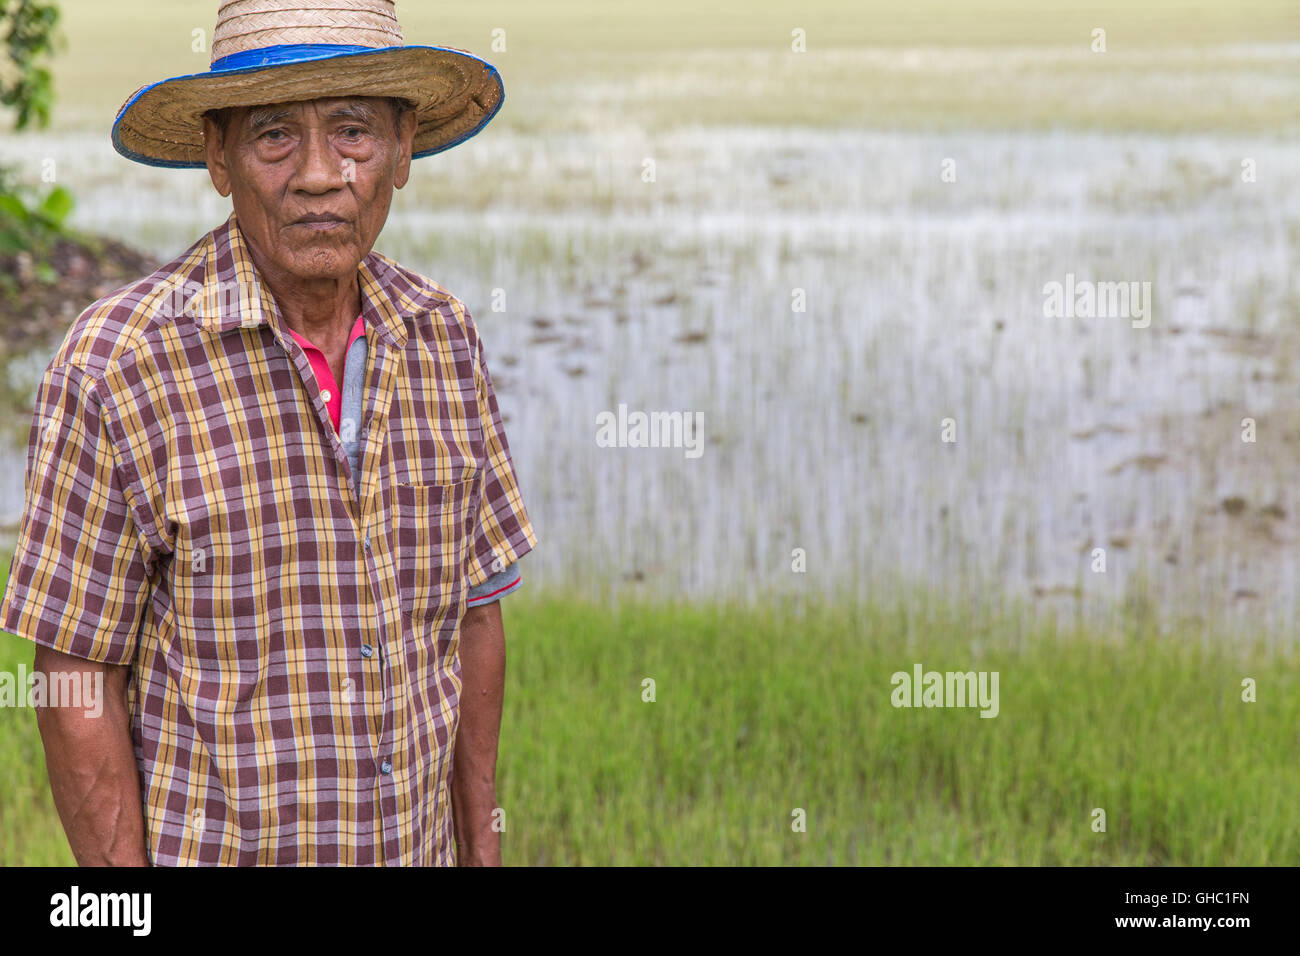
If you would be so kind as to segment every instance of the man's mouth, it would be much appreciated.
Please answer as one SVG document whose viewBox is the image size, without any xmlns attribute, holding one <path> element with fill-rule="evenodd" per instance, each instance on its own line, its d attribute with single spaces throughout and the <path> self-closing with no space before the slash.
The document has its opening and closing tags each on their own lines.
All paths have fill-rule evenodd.
<svg viewBox="0 0 1300 956">
<path fill-rule="evenodd" d="M 340 217 L 328 214 L 317 214 L 302 217 L 292 222 L 292 226 L 300 227 L 314 231 L 326 231 L 341 228 L 348 223 Z"/>
</svg>

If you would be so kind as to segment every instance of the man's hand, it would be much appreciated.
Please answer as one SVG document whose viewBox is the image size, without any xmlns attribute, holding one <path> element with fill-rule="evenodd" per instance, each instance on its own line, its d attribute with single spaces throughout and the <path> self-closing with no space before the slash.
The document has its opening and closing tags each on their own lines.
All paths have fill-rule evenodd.
<svg viewBox="0 0 1300 956">
<path fill-rule="evenodd" d="M 53 685 L 50 673 L 75 674 L 77 681 L 102 681 L 102 712 L 95 717 L 81 708 L 42 706 L 35 713 L 42 738 L 52 794 L 75 858 L 83 866 L 150 866 L 146 847 L 138 768 L 135 757 L 126 702 L 129 667 L 104 665 L 37 646 L 33 670 L 47 673 L 47 687 Z"/>
<path fill-rule="evenodd" d="M 493 829 L 493 813 L 496 808 L 495 777 L 503 699 L 506 656 L 504 634 L 499 600 L 467 610 L 461 624 L 459 651 L 462 681 L 459 722 L 454 750 L 451 788 L 458 866 L 501 866 L 500 833 Z"/>
</svg>

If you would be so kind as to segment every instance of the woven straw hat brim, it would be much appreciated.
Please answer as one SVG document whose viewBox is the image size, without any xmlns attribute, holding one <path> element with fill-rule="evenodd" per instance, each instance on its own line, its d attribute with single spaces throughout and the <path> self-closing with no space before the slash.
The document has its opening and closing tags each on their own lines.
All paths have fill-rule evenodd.
<svg viewBox="0 0 1300 956">
<path fill-rule="evenodd" d="M 119 153 L 140 163 L 169 168 L 206 168 L 201 115 L 209 109 L 264 105 L 329 97 L 390 96 L 405 98 L 415 106 L 419 120 L 411 154 L 417 159 L 451 148 L 476 134 L 495 116 L 505 99 L 500 75 L 492 65 L 465 51 L 447 47 L 400 46 L 349 53 L 330 53 L 290 62 L 175 77 L 140 89 L 120 110 L 113 127 L 112 142 Z"/>
</svg>

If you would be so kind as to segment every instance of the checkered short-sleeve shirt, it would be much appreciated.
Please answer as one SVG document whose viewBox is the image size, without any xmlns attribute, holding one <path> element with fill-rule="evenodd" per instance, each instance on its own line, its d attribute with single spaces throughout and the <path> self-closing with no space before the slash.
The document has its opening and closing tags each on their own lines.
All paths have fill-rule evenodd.
<svg viewBox="0 0 1300 956">
<path fill-rule="evenodd" d="M 133 668 L 128 699 L 150 858 L 160 864 L 454 864 L 449 782 L 460 690 L 459 625 L 470 590 L 511 565 L 536 544 L 511 460 L 481 342 L 465 305 L 435 283 L 374 252 L 358 267 L 368 350 L 354 470 L 307 357 L 259 281 L 234 216 L 171 263 L 84 311 L 40 382 L 27 459 L 27 505 L 0 616 L 3 629 L 74 656 Z"/>
<path fill-rule="evenodd" d="M 357 435 L 357 425 L 363 413 L 364 380 L 368 356 L 364 316 L 358 316 L 353 326 L 345 353 L 344 383 L 335 381 L 330 363 L 322 350 L 296 331 L 289 329 L 289 334 L 305 351 L 325 402 L 332 423 L 344 448 L 352 475 L 359 474 L 360 441 Z M 518 589 L 522 582 L 518 568 L 512 563 L 467 591 L 467 608 L 494 602 Z"/>
</svg>

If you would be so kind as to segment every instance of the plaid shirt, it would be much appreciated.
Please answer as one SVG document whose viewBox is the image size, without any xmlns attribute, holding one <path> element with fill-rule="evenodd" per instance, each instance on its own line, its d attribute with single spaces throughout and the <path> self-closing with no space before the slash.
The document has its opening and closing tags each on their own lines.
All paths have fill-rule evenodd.
<svg viewBox="0 0 1300 956">
<path fill-rule="evenodd" d="M 347 456 L 350 471 L 355 474 L 359 471 L 361 442 L 357 434 L 357 425 L 364 413 L 363 398 L 368 354 L 364 316 L 357 316 L 345 354 L 345 371 L 342 385 L 335 381 L 329 361 L 321 350 L 300 334 L 290 329 L 289 333 L 305 351 L 318 383 L 326 389 L 322 392 L 334 429 L 338 432 Z M 473 607 L 492 602 L 518 589 L 521 584 L 521 576 L 516 566 L 512 564 L 467 591 L 466 607 Z"/>
<path fill-rule="evenodd" d="M 0 619 L 3 629 L 74 656 L 132 668 L 129 704 L 150 858 L 157 864 L 455 864 L 449 781 L 459 708 L 459 625 L 469 590 L 516 561 L 537 543 L 520 495 L 480 339 L 465 305 L 435 283 L 374 252 L 359 265 L 359 278 L 369 351 L 358 473 L 354 474 L 309 362 L 258 278 L 233 215 L 172 263 L 83 312 L 42 378 L 28 451 L 25 512 Z"/>
</svg>

